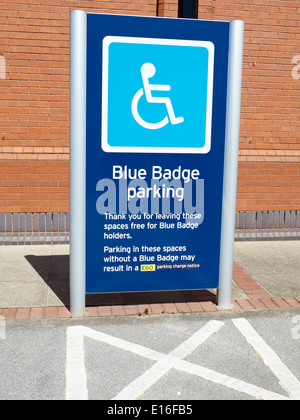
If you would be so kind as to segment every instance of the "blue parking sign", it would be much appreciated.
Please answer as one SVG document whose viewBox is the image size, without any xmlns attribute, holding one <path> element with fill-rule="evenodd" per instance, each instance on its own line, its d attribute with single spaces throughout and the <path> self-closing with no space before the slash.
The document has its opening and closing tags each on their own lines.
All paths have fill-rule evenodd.
<svg viewBox="0 0 300 420">
<path fill-rule="evenodd" d="M 214 43 L 207 41 L 107 36 L 103 41 L 102 147 L 105 152 L 126 153 L 209 153 L 211 145 L 211 132 L 214 56 Z M 187 77 L 192 68 L 197 68 L 197 81 L 191 77 Z"/>
<path fill-rule="evenodd" d="M 229 23 L 187 20 L 87 14 L 86 140 L 85 256 L 86 293 L 96 293 L 211 289 L 218 288 L 220 252 L 226 113 L 229 32 Z"/>
<path fill-rule="evenodd" d="M 109 293 L 217 289 L 217 303 L 220 308 L 230 308 L 232 303 L 232 279 L 242 78 L 244 22 L 239 20 L 229 22 L 92 14 L 77 10 L 71 13 L 70 135 L 71 139 L 70 158 L 70 305 L 72 315 L 84 315 L 86 293 Z"/>
</svg>

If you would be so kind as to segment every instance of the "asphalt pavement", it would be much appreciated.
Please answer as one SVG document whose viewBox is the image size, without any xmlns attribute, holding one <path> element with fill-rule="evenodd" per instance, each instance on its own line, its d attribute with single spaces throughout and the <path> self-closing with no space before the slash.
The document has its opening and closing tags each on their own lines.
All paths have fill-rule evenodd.
<svg viewBox="0 0 300 420">
<path fill-rule="evenodd" d="M 96 400 L 111 401 L 117 404 L 122 401 L 147 402 L 171 401 L 178 404 L 182 401 L 221 400 L 300 400 L 300 310 L 296 309 L 258 312 L 245 312 L 239 316 L 223 312 L 199 314 L 182 314 L 148 317 L 116 317 L 62 320 L 47 320 L 7 321 L 0 340 L 0 400 Z"/>
<path fill-rule="evenodd" d="M 287 303 L 273 310 L 266 307 L 255 310 L 243 310 L 242 306 L 236 311 L 209 311 L 153 315 L 113 316 L 75 317 L 47 319 L 23 319 L 2 316 L 10 311 L 33 311 L 37 308 L 65 308 L 68 298 L 68 274 L 69 249 L 68 245 L 6 246 L 1 248 L 0 259 L 0 400 L 92 400 L 115 401 L 108 409 L 115 410 L 123 408 L 117 405 L 119 401 L 153 401 L 155 412 L 159 401 L 238 400 L 300 400 L 300 394 L 300 257 L 300 241 L 236 242 L 234 262 L 241 274 L 233 283 L 233 298 L 244 302 L 253 288 L 270 296 L 270 301 Z M 143 411 L 135 412 L 134 418 L 142 415 Z M 248 288 L 242 288 L 245 280 Z"/>
</svg>

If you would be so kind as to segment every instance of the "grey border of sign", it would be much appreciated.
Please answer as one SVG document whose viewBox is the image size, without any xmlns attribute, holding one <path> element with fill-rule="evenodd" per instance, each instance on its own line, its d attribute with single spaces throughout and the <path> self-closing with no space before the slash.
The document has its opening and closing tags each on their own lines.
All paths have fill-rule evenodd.
<svg viewBox="0 0 300 420">
<path fill-rule="evenodd" d="M 86 257 L 85 253 L 86 231 L 86 208 L 85 204 L 86 198 L 86 103 L 87 19 L 87 12 L 76 10 L 70 13 L 71 26 L 70 35 L 71 44 L 70 53 L 70 186 L 70 311 L 73 316 L 85 315 L 86 277 Z M 238 157 L 240 121 L 243 52 L 244 21 L 231 21 L 230 26 L 228 80 L 226 118 L 225 154 L 221 240 L 220 273 L 218 295 L 218 307 L 223 308 L 230 308 L 232 304 L 232 280 L 233 258 L 235 226 Z"/>
<path fill-rule="evenodd" d="M 70 310 L 73 315 L 83 315 L 85 312 L 85 301 L 86 287 L 85 280 L 86 276 L 85 272 L 86 264 L 85 246 L 86 238 L 86 228 L 85 224 L 86 210 L 85 200 L 86 196 L 86 76 L 87 40 L 87 12 L 77 11 L 71 11 L 71 17 L 70 38 L 71 42 L 70 55 Z"/>
</svg>

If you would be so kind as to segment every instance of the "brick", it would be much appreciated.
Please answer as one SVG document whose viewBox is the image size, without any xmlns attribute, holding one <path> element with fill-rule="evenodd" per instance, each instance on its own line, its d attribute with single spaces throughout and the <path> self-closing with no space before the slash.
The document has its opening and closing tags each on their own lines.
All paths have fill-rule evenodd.
<svg viewBox="0 0 300 420">
<path fill-rule="evenodd" d="M 252 306 L 256 309 L 266 309 L 266 307 L 260 299 L 251 299 L 250 301 Z"/>
<path fill-rule="evenodd" d="M 127 315 L 138 315 L 138 307 L 136 306 L 124 306 L 126 316 Z"/>
<path fill-rule="evenodd" d="M 200 303 L 198 302 L 187 302 L 187 304 L 189 307 L 191 312 L 203 312 L 204 310 Z"/>
<path fill-rule="evenodd" d="M 0 141 L 0 178 L 2 191 L 0 212 L 9 214 L 68 213 L 69 203 L 66 191 L 60 181 L 68 182 L 69 144 L 69 10 L 79 8 L 95 13 L 121 13 L 151 16 L 178 17 L 178 0 L 102 2 L 86 1 L 44 0 L 10 0 L 9 7 L 1 2 L 1 51 L 7 59 L 7 79 L 0 81 L 1 130 Z M 266 219 L 267 212 L 274 212 L 274 226 L 300 227 L 300 176 L 299 107 L 300 103 L 299 80 L 292 77 L 292 71 L 298 62 L 292 62 L 294 56 L 300 52 L 295 50 L 299 43 L 297 6 L 295 2 L 264 4 L 259 0 L 251 3 L 238 1 L 220 2 L 213 0 L 204 0 L 199 2 L 198 14 L 201 19 L 229 20 L 242 18 L 246 25 L 244 52 L 244 62 L 237 210 L 242 212 L 239 227 L 270 227 L 270 219 Z M 57 183 L 57 191 L 49 185 L 49 191 L 44 190 L 41 181 Z M 17 182 L 18 191 L 12 192 L 10 182 Z M 37 182 L 33 190 L 29 191 L 32 181 Z M 62 171 L 60 163 L 64 163 L 66 171 Z M 62 230 L 60 218 L 58 228 Z M 256 211 L 260 213 L 256 220 Z"/>
<path fill-rule="evenodd" d="M 208 312 L 217 311 L 217 309 L 216 305 L 211 302 L 201 302 L 201 305 L 204 310 L 204 311 Z"/>
<path fill-rule="evenodd" d="M 58 312 L 58 308 L 56 307 L 49 307 L 45 308 L 45 310 L 44 315 L 45 319 L 50 319 L 57 318 Z"/>
<path fill-rule="evenodd" d="M 112 310 L 112 315 L 115 316 L 119 316 L 126 315 L 125 310 L 123 306 L 113 306 L 111 310 Z"/>
<path fill-rule="evenodd" d="M 176 313 L 177 312 L 177 308 L 174 303 L 164 303 L 163 305 L 163 309 L 165 313 L 170 314 Z"/>
<path fill-rule="evenodd" d="M 290 308 L 290 306 L 285 299 L 281 298 L 272 297 L 272 301 L 280 308 Z"/>
<path fill-rule="evenodd" d="M 236 301 L 243 310 L 253 310 L 255 306 L 251 305 L 251 301 L 247 299 L 237 299 Z"/>
<path fill-rule="evenodd" d="M 270 298 L 263 298 L 261 299 L 260 299 L 262 303 L 266 306 L 267 309 L 274 309 L 278 308 L 278 305 Z"/>
<path fill-rule="evenodd" d="M 30 312 L 30 319 L 43 319 L 44 315 L 44 308 L 32 308 Z"/>
<path fill-rule="evenodd" d="M 89 317 L 98 317 L 99 315 L 99 311 L 97 307 L 90 307 L 86 308 L 86 316 Z"/>
<path fill-rule="evenodd" d="M 178 312 L 182 313 L 186 313 L 190 312 L 190 307 L 186 304 L 188 303 L 176 303 L 175 305 L 177 309 Z"/>
<path fill-rule="evenodd" d="M 138 307 L 138 313 L 141 315 L 147 315 L 151 313 L 151 309 L 150 305 L 146 304 L 139 304 Z"/>
<path fill-rule="evenodd" d="M 98 307 L 98 310 L 99 316 L 111 316 L 112 314 L 112 312 L 111 307 L 105 306 L 101 307 Z"/>
<path fill-rule="evenodd" d="M 70 318 L 71 316 L 71 314 L 69 310 L 65 307 L 59 307 L 57 313 L 57 318 Z"/>
<path fill-rule="evenodd" d="M 12 214 L 6 214 L 6 232 L 12 232 Z"/>
<path fill-rule="evenodd" d="M 162 314 L 164 312 L 164 308 L 162 304 L 150 304 L 151 312 L 153 314 Z"/>
<path fill-rule="evenodd" d="M 243 289 L 244 291 L 251 300 L 251 302 L 253 298 L 258 298 L 269 297 L 271 296 L 267 291 L 260 287 L 256 287 L 258 288 L 248 289 Z"/>
<path fill-rule="evenodd" d="M 0 232 L 5 232 L 5 214 L 1 213 L 0 214 Z"/>
<path fill-rule="evenodd" d="M 4 309 L 1 314 L 1 316 L 2 316 L 7 320 L 14 320 L 16 316 L 17 310 L 18 309 L 13 308 L 11 309 Z"/>
<path fill-rule="evenodd" d="M 235 311 L 241 311 L 242 309 L 242 308 L 238 303 L 237 301 L 233 301 L 232 304 L 233 305 L 232 310 Z"/>
<path fill-rule="evenodd" d="M 30 309 L 31 308 L 18 308 L 16 314 L 15 319 L 20 320 L 25 320 L 29 319 Z"/>
<path fill-rule="evenodd" d="M 297 299 L 293 298 L 283 298 L 285 302 L 286 301 L 289 306 L 294 308 L 298 308 L 300 307 L 300 303 Z"/>
</svg>

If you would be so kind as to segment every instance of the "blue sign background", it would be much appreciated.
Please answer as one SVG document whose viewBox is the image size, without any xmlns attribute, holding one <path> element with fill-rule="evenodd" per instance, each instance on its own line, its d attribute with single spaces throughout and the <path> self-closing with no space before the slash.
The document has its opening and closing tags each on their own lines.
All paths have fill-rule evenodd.
<svg viewBox="0 0 300 420">
<path fill-rule="evenodd" d="M 88 14 L 87 79 L 87 149 L 86 198 L 86 293 L 174 290 L 186 290 L 218 288 L 222 202 L 226 108 L 229 31 L 229 23 L 202 21 Z M 207 154 L 141 153 L 106 153 L 101 149 L 102 80 L 103 39 L 108 36 L 133 37 L 206 41 L 212 42 L 215 48 L 211 150 Z M 96 211 L 96 203 L 100 193 L 96 191 L 97 182 L 102 179 L 112 179 L 112 169 L 114 165 L 132 168 L 144 169 L 151 175 L 153 165 L 175 170 L 180 166 L 185 169 L 198 169 L 205 184 L 204 207 L 204 220 L 197 230 L 179 229 L 130 230 L 130 223 L 127 232 L 134 240 L 104 240 L 104 225 L 110 221 Z M 155 247 L 171 246 L 186 247 L 187 252 L 181 251 L 170 254 L 180 256 L 184 254 L 196 255 L 194 262 L 201 264 L 199 269 L 177 269 L 148 272 L 135 271 L 103 272 L 104 262 L 104 246 L 116 247 L 121 246 L 128 247 L 133 245 L 140 247 L 144 245 Z M 191 85 L 197 86 L 201 71 L 196 65 L 185 70 L 185 76 Z M 156 253 L 145 253 L 150 257 Z M 151 183 L 151 177 L 146 180 Z M 170 220 L 176 224 L 177 220 Z"/>
</svg>

